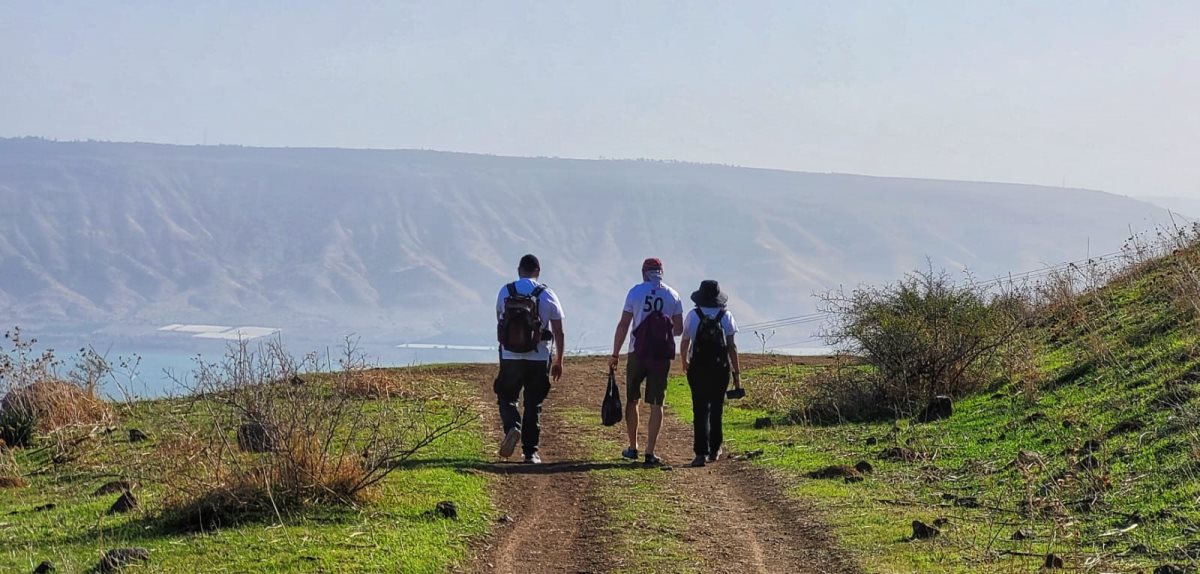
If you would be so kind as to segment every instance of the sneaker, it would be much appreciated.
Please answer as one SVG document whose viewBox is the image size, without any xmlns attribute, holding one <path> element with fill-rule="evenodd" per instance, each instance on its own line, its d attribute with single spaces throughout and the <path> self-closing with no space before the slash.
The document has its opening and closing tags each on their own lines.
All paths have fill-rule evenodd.
<svg viewBox="0 0 1200 574">
<path fill-rule="evenodd" d="M 695 468 L 704 467 L 706 463 L 705 457 L 702 455 L 697 455 L 690 464 L 689 466 Z"/>
<path fill-rule="evenodd" d="M 627 448 L 622 451 L 621 456 L 626 459 L 633 460 L 637 460 L 638 456 L 638 450 L 633 448 Z"/>
<path fill-rule="evenodd" d="M 715 453 L 711 453 L 707 458 L 707 462 L 711 463 L 715 463 L 720 459 L 723 454 L 722 450 L 718 449 Z"/>
<path fill-rule="evenodd" d="M 656 456 L 652 454 L 645 454 L 645 466 L 664 466 L 665 464 L 663 460 Z"/>
<path fill-rule="evenodd" d="M 499 455 L 504 458 L 511 457 L 515 450 L 515 448 L 521 439 L 521 431 L 517 428 L 513 428 L 508 431 L 505 436 L 500 445 L 499 451 Z"/>
<path fill-rule="evenodd" d="M 525 455 L 524 462 L 526 464 L 541 464 L 542 461 L 538 453 L 531 453 Z"/>
</svg>

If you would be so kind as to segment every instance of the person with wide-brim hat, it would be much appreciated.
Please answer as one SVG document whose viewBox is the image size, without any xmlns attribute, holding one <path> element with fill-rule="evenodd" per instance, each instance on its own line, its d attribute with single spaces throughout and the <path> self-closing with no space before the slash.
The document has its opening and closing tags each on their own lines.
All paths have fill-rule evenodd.
<svg viewBox="0 0 1200 574">
<path fill-rule="evenodd" d="M 683 370 L 686 374 L 692 397 L 694 426 L 694 458 L 690 466 L 701 467 L 708 462 L 715 462 L 720 459 L 723 439 L 722 424 L 723 407 L 731 377 L 736 389 L 741 389 L 740 367 L 735 338 L 737 331 L 736 321 L 727 308 L 728 298 L 716 280 L 705 280 L 691 296 L 696 308 L 685 316 L 680 352 Z"/>
</svg>

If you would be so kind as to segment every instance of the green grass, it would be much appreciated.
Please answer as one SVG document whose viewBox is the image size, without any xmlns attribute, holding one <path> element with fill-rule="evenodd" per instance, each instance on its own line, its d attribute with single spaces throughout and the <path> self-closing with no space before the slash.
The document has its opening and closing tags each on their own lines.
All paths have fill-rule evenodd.
<svg viewBox="0 0 1200 574">
<path fill-rule="evenodd" d="M 695 557 L 678 535 L 686 530 L 686 519 L 676 495 L 668 490 L 666 471 L 656 468 L 645 468 L 639 463 L 623 463 L 614 467 L 591 471 L 590 476 L 595 482 L 596 492 L 605 505 L 609 521 L 610 554 L 623 562 L 614 566 L 614 572 L 642 573 L 690 573 L 699 571 L 695 563 Z M 618 434 L 601 426 L 599 416 L 595 411 L 578 409 L 565 412 L 564 417 L 583 428 L 592 430 L 587 434 L 584 454 L 591 460 L 612 461 L 624 446 L 612 438 Z"/>
<path fill-rule="evenodd" d="M 897 422 L 819 426 L 785 425 L 785 401 L 759 397 L 729 404 L 726 416 L 726 439 L 733 452 L 764 451 L 755 461 L 779 475 L 792 494 L 823 508 L 840 542 L 872 572 L 1034 572 L 1043 564 L 1039 556 L 1051 551 L 1064 557 L 1068 567 L 1096 571 L 1149 571 L 1160 564 L 1195 564 L 1200 555 L 1200 406 L 1196 398 L 1172 396 L 1169 390 L 1182 388 L 1200 396 L 1200 330 L 1195 319 L 1163 287 L 1172 268 L 1162 261 L 1077 300 L 1072 321 L 1056 315 L 1035 328 L 1042 382 L 1035 386 L 1015 381 L 958 401 L 952 418 L 928 424 Z M 748 392 L 806 396 L 812 368 L 778 367 L 746 373 Z M 861 459 L 872 463 L 876 471 L 861 483 L 808 479 L 803 474 L 829 464 L 853 464 Z M 941 537 L 932 541 L 907 541 L 914 518 L 930 523 L 938 517 L 950 520 Z M 678 415 L 691 421 L 690 398 L 684 379 L 672 378 L 667 402 Z M 882 449 L 901 445 L 929 455 L 927 460 L 910 463 L 881 461 Z M 1079 469 L 1077 448 L 1092 439 L 1102 441 L 1096 470 Z M 1037 452 L 1046 465 L 1023 469 L 1013 464 L 1019 451 Z M 1035 541 L 1015 542 L 1010 539 L 1019 527 L 1038 533 Z M 954 497 L 975 497 L 983 508 L 955 507 Z M 771 417 L 778 426 L 759 430 L 752 428 L 758 417 Z M 1137 421 L 1141 429 L 1115 433 L 1110 432 L 1125 421 Z M 1026 500 L 1046 512 L 1028 512 Z"/>
<path fill-rule="evenodd" d="M 121 430 L 101 439 L 92 455 L 49 472 L 29 476 L 30 486 L 0 490 L 0 572 L 29 572 L 44 559 L 54 562 L 60 572 L 84 572 L 97 563 L 104 550 L 124 546 L 143 546 L 152 552 L 150 564 L 129 570 L 135 572 L 328 572 L 359 571 L 432 573 L 445 571 L 466 558 L 470 539 L 487 531 L 494 513 L 484 475 L 456 471 L 442 461 L 455 460 L 465 467 L 485 463 L 483 433 L 477 421 L 418 455 L 412 467 L 397 470 L 382 484 L 378 500 L 359 509 L 324 508 L 283 516 L 283 520 L 254 523 L 203 534 L 174 534 L 164 531 L 156 516 L 165 493 L 160 482 L 146 480 L 137 492 L 144 510 L 111 518 L 104 513 L 118 495 L 91 498 L 90 492 L 115 476 L 129 472 L 135 457 L 150 456 L 157 443 L 130 444 L 125 437 L 125 428 L 136 427 L 154 435 L 178 417 L 178 401 L 137 402 L 122 418 Z M 46 452 L 18 451 L 17 459 L 25 473 L 48 468 Z M 433 519 L 428 512 L 442 499 L 457 503 L 459 520 Z M 58 505 L 50 511 L 34 512 L 32 508 L 49 502 Z M 469 394 L 474 389 L 457 383 L 452 392 Z"/>
</svg>

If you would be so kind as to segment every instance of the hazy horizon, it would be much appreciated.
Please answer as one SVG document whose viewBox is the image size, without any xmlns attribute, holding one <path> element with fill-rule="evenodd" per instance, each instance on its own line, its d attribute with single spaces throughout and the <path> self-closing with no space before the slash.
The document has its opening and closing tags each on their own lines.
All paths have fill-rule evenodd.
<svg viewBox="0 0 1200 574">
<path fill-rule="evenodd" d="M 382 3 L 210 3 L 20 3 L 0 7 L 0 136 L 254 146 L 437 150 L 510 156 L 676 160 L 806 172 L 1018 183 L 1093 189 L 1126 195 L 1200 197 L 1200 167 L 1190 160 L 1200 152 L 1200 117 L 1192 102 L 1200 101 L 1200 35 L 1192 33 L 1200 5 L 1182 2 L 1080 2 L 972 4 L 933 2 L 883 6 L 864 2 L 757 3 L 700 7 L 679 3 L 554 4 Z"/>
</svg>

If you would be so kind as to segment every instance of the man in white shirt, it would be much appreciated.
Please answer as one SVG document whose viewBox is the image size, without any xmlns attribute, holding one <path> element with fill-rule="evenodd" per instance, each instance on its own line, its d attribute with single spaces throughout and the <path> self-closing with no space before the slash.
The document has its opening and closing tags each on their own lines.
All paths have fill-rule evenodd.
<svg viewBox="0 0 1200 574">
<path fill-rule="evenodd" d="M 615 370 L 619 364 L 621 348 L 631 329 L 626 377 L 626 415 L 628 446 L 622 453 L 623 457 L 634 460 L 638 457 L 639 402 L 642 398 L 641 383 L 646 382 L 645 402 L 651 407 L 651 412 L 645 458 L 646 465 L 658 465 L 663 463 L 654 453 L 662 422 L 664 401 L 670 365 L 674 358 L 674 338 L 683 332 L 682 302 L 677 292 L 663 282 L 663 264 L 657 257 L 644 260 L 642 268 L 643 282 L 631 288 L 626 297 L 623 312 L 615 331 L 613 349 L 609 364 L 610 370 Z M 637 353 L 651 342 L 643 340 L 640 347 L 637 339 L 639 334 L 645 337 L 666 337 L 669 341 L 669 356 L 653 356 L 648 361 L 646 353 Z M 649 323 L 666 322 L 653 330 L 638 329 Z"/>
<path fill-rule="evenodd" d="M 500 355 L 500 369 L 494 385 L 505 435 L 498 453 L 506 458 L 512 455 L 518 442 L 522 443 L 525 463 L 536 464 L 541 462 L 538 450 L 540 435 L 540 414 L 542 403 L 549 393 L 551 376 L 556 383 L 562 376 L 565 339 L 562 323 L 563 310 L 554 291 L 539 283 L 540 263 L 534 255 L 525 255 L 519 262 L 517 281 L 506 285 L 499 291 L 496 308 L 501 346 Z M 515 318 L 526 310 L 536 308 L 536 317 L 521 316 L 526 325 L 543 332 L 521 333 L 521 325 L 515 324 Z M 512 340 L 526 334 L 527 350 L 514 344 Z M 518 412 L 518 400 L 524 391 L 524 413 Z M 547 341 L 551 337 L 554 342 L 554 361 Z M 511 315 L 506 322 L 506 310 Z"/>
<path fill-rule="evenodd" d="M 703 467 L 708 462 L 715 462 L 721 457 L 723 407 L 731 375 L 735 388 L 741 389 L 740 367 L 735 338 L 738 331 L 733 315 L 727 308 L 727 296 L 721 291 L 718 281 L 705 279 L 691 297 L 697 308 L 686 315 L 684 321 L 684 332 L 681 342 L 682 367 L 687 376 L 692 398 L 694 426 L 694 458 L 690 466 Z"/>
</svg>

